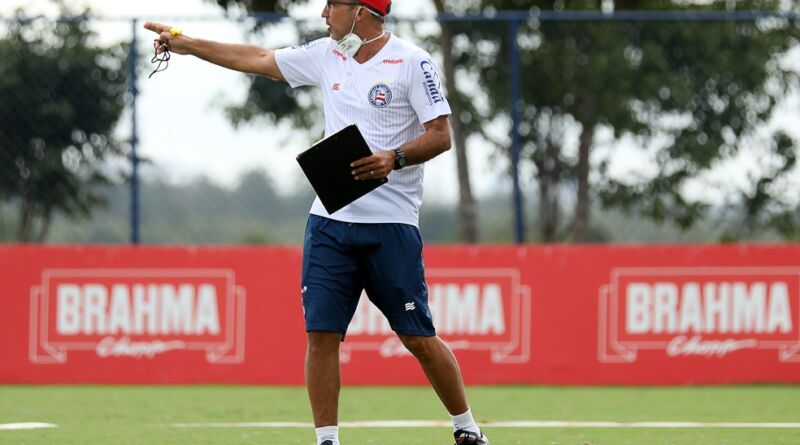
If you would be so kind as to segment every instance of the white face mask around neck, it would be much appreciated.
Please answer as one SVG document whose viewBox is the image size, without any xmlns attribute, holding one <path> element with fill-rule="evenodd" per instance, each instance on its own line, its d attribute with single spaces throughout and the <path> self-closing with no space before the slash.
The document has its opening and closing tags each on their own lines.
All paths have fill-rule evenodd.
<svg viewBox="0 0 800 445">
<path fill-rule="evenodd" d="M 385 30 L 375 37 L 366 41 L 362 40 L 357 34 L 353 33 L 357 19 L 354 17 L 350 32 L 337 42 L 339 47 L 342 52 L 350 57 L 354 57 L 361 47 L 365 45 L 373 42 L 381 38 L 385 35 Z M 360 5 L 356 11 L 356 18 L 362 7 Z"/>
</svg>

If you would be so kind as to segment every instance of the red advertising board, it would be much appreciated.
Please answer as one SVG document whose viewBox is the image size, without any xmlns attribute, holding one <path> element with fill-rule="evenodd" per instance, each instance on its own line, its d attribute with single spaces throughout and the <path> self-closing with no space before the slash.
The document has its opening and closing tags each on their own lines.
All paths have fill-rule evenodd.
<svg viewBox="0 0 800 445">
<path fill-rule="evenodd" d="M 566 384 L 670 384 L 751 382 L 800 382 L 800 245 L 733 245 L 729 246 L 433 246 L 425 249 L 430 308 L 440 336 L 449 343 L 460 361 L 468 384 L 519 383 Z M 305 346 L 300 283 L 301 249 L 296 247 L 42 247 L 0 246 L 1 293 L 0 298 L 0 383 L 225 383 L 302 384 Z M 363 297 L 340 351 L 345 384 L 419 384 L 425 377 L 376 309 Z"/>
</svg>

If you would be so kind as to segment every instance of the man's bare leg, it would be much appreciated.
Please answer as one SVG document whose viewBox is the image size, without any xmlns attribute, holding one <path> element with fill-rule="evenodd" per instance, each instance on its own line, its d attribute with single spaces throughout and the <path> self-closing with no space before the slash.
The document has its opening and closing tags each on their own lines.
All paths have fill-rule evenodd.
<svg viewBox="0 0 800 445">
<path fill-rule="evenodd" d="M 338 402 L 341 384 L 341 378 L 339 358 L 339 347 L 342 337 L 340 333 L 320 332 L 308 332 L 307 352 L 305 367 L 306 385 L 316 428 L 328 426 L 338 425 Z"/>
<path fill-rule="evenodd" d="M 467 402 L 463 381 L 457 361 L 451 350 L 438 336 L 430 337 L 400 335 L 399 337 L 408 350 L 416 357 L 433 388 L 445 407 L 452 416 L 464 413 L 469 409 Z"/>
</svg>

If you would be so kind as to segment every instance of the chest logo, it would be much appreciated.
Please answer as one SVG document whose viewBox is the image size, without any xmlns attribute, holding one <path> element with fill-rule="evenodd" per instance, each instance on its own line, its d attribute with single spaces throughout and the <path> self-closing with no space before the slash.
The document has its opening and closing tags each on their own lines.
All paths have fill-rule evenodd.
<svg viewBox="0 0 800 445">
<path fill-rule="evenodd" d="M 335 55 L 343 61 L 347 61 L 348 59 L 347 55 L 346 55 L 340 51 L 334 49 L 333 52 L 334 56 Z"/>
<path fill-rule="evenodd" d="M 393 92 L 387 84 L 383 83 L 379 83 L 372 87 L 369 93 L 368 98 L 369 102 L 373 107 L 378 108 L 384 108 L 388 106 L 392 101 L 393 97 Z"/>
</svg>

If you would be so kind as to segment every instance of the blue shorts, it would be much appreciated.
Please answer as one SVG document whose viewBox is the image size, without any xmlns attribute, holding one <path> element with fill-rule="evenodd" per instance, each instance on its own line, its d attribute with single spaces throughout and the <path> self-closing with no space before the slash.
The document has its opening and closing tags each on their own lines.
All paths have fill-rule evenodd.
<svg viewBox="0 0 800 445">
<path fill-rule="evenodd" d="M 428 303 L 428 292 L 424 277 L 424 268 L 422 256 L 422 240 L 419 230 L 411 225 L 395 223 L 367 224 L 342 222 L 310 214 L 305 234 L 302 273 L 302 300 L 307 331 L 338 332 L 344 336 L 356 310 L 362 290 L 366 290 L 369 299 L 387 318 L 392 329 L 398 334 L 414 336 L 436 336 Z"/>
</svg>

